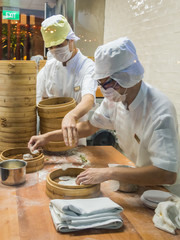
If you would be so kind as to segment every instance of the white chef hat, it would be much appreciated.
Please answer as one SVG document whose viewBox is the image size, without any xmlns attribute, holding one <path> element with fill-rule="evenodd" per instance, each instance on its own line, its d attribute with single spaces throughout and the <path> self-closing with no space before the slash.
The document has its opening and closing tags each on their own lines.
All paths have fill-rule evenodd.
<svg viewBox="0 0 180 240">
<path fill-rule="evenodd" d="M 79 39 L 72 30 L 67 20 L 64 16 L 59 14 L 60 15 L 54 15 L 44 20 L 41 24 L 41 31 L 45 45 L 46 48 L 58 45 L 65 41 L 65 39 L 73 40 L 75 41 L 79 40 Z"/>
<path fill-rule="evenodd" d="M 138 59 L 134 61 L 134 63 L 125 69 L 122 70 L 111 75 L 109 76 L 113 79 L 118 82 L 119 85 L 125 88 L 129 88 L 135 85 L 140 81 L 141 81 L 143 77 L 144 69 L 142 65 L 141 64 Z"/>
<path fill-rule="evenodd" d="M 94 55 L 95 59 L 95 68 L 94 72 L 93 77 L 96 80 L 105 78 L 109 76 L 113 78 L 115 80 L 123 87 L 128 88 L 133 86 L 139 82 L 141 79 L 142 81 L 144 71 L 143 67 L 139 61 L 136 52 L 136 50 L 132 42 L 126 37 L 123 37 L 108 43 L 97 48 Z"/>
</svg>

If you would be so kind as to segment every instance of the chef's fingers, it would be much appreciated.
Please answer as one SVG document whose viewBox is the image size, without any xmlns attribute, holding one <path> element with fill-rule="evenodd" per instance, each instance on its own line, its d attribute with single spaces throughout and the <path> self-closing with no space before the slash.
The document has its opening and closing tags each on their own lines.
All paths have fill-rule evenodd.
<svg viewBox="0 0 180 240">
<path fill-rule="evenodd" d="M 32 147 L 35 143 L 35 137 L 34 136 L 32 137 L 31 138 L 28 143 L 28 147 L 29 149 L 32 148 Z"/>
<path fill-rule="evenodd" d="M 69 145 L 68 138 L 68 129 L 67 128 L 63 128 L 62 130 L 63 136 L 64 141 L 67 147 Z"/>
<path fill-rule="evenodd" d="M 77 176 L 76 181 L 76 183 L 79 185 L 86 184 L 86 182 L 88 182 L 87 178 L 85 177 L 80 177 L 78 178 Z"/>
<path fill-rule="evenodd" d="M 32 144 L 30 148 L 29 148 L 31 152 L 36 151 L 34 150 L 38 149 L 38 141 L 36 141 L 33 145 Z"/>
<path fill-rule="evenodd" d="M 83 177 L 87 175 L 88 169 L 86 169 L 86 170 L 80 173 L 77 177 L 78 178 Z"/>
<path fill-rule="evenodd" d="M 82 172 L 77 176 L 76 180 L 77 184 L 82 184 L 82 182 L 84 182 L 87 178 L 88 180 L 87 172 L 87 168 L 86 170 Z"/>
<path fill-rule="evenodd" d="M 73 141 L 73 129 L 71 127 L 67 129 L 68 133 L 68 142 L 69 146 L 72 146 L 73 144 L 72 145 Z"/>
<path fill-rule="evenodd" d="M 78 144 L 78 134 L 76 126 L 74 129 L 73 127 L 73 140 L 76 147 Z"/>
<path fill-rule="evenodd" d="M 83 180 L 80 184 L 81 185 L 87 185 L 92 184 L 90 180 L 88 178 L 87 180 Z"/>
<path fill-rule="evenodd" d="M 28 148 L 31 149 L 32 145 L 32 144 L 29 140 L 28 144 Z"/>
</svg>

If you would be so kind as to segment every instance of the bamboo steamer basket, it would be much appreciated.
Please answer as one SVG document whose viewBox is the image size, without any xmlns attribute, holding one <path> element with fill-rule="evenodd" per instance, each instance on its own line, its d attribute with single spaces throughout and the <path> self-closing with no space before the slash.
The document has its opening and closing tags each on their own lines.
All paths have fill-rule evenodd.
<svg viewBox="0 0 180 240">
<path fill-rule="evenodd" d="M 1 86 L 0 91 L 0 150 L 4 150 L 8 148 L 21 147 L 26 147 L 29 140 L 31 136 L 36 134 L 36 63 L 33 61 L 26 61 L 9 60 L 5 61 L 0 61 L 0 82 Z"/>
<path fill-rule="evenodd" d="M 40 60 L 39 63 L 38 69 L 39 71 L 45 66 L 46 62 L 46 60 Z"/>
<path fill-rule="evenodd" d="M 27 147 L 27 142 L 22 142 L 14 143 L 16 142 L 10 143 L 0 142 L 0 151 L 2 151 L 12 148 L 14 148 L 19 147 L 17 148 L 23 147 Z"/>
<path fill-rule="evenodd" d="M 23 122 L 19 122 L 16 120 L 18 122 L 11 122 L 5 121 L 1 121 L 1 126 L 2 128 L 17 127 L 21 127 L 23 124 L 23 127 L 28 127 L 26 128 L 31 127 L 35 126 L 36 122 L 37 121 L 32 121 L 21 123 Z"/>
<path fill-rule="evenodd" d="M 47 115 L 47 118 L 57 118 L 61 117 L 63 118 L 70 110 L 60 112 L 62 111 L 59 111 L 58 113 L 58 107 L 56 110 L 55 108 L 52 110 L 46 110 L 46 114 L 45 112 L 41 112 L 41 109 L 38 109 L 38 112 L 39 116 L 43 117 L 41 118 L 46 118 Z M 71 109 L 73 109 L 72 107 Z"/>
<path fill-rule="evenodd" d="M 34 85 L 25 85 L 17 86 L 15 85 L 11 86 L 7 85 L 3 85 L 2 87 L 1 85 L 0 92 L 0 96 L 14 96 L 12 97 L 20 96 L 24 97 L 25 96 L 36 96 L 36 86 Z"/>
<path fill-rule="evenodd" d="M 28 112 L 29 113 L 30 111 L 30 114 L 35 113 L 36 109 L 36 106 L 32 106 L 26 107 L 22 108 L 24 107 L 17 108 L 13 108 L 1 107 L 0 105 L 0 112 L 6 113 L 10 113 L 9 112 L 14 114 L 18 112 L 17 111 L 20 113 Z M 15 115 L 14 117 L 16 117 Z"/>
<path fill-rule="evenodd" d="M 45 150 L 48 151 L 56 152 L 65 151 L 72 149 L 74 146 L 72 147 L 67 147 L 64 142 L 64 141 L 60 142 L 50 142 L 45 146 L 44 147 Z"/>
<path fill-rule="evenodd" d="M 1 161 L 11 159 L 23 159 L 23 154 L 31 153 L 30 152 L 30 150 L 26 147 L 22 147 L 18 148 L 14 148 L 8 149 L 3 151 L 0 156 L 1 160 Z M 33 159 L 23 160 L 27 162 L 26 171 L 28 173 L 34 172 L 39 170 L 43 168 L 44 166 L 44 155 L 41 153 L 37 154 L 39 155 L 34 155 Z"/>
<path fill-rule="evenodd" d="M 25 141 L 26 143 L 31 139 L 29 138 L 33 135 L 29 136 L 22 138 L 22 136 L 20 140 L 18 136 L 12 140 L 12 138 L 8 138 L 6 137 L 0 136 L 0 142 L 6 143 L 12 143 L 12 141 L 14 145 L 15 144 L 20 142 L 24 143 Z M 1 146 L 1 143 L 0 144 Z"/>
<path fill-rule="evenodd" d="M 23 117 L 25 118 L 10 118 L 12 117 L 5 118 L 1 117 L 0 120 L 0 124 L 3 125 L 14 123 L 18 123 L 22 124 L 23 123 L 36 122 L 36 117 L 35 115 L 30 118 L 28 117 L 29 118 L 25 117 L 27 118 Z"/>
<path fill-rule="evenodd" d="M 16 133 L 18 134 L 19 132 L 23 133 L 27 133 L 31 132 L 31 133 L 36 131 L 36 126 L 32 126 L 34 127 L 29 127 L 29 129 L 26 127 L 8 127 L 10 128 L 6 127 L 0 127 L 0 131 L 2 132 L 11 133 Z"/>
<path fill-rule="evenodd" d="M 12 84 L 17 86 L 26 85 L 36 85 L 36 74 L 34 73 L 35 74 L 26 75 L 28 74 L 18 75 L 10 75 L 0 74 L 0 84 L 3 85 L 8 86 L 12 86 Z"/>
<path fill-rule="evenodd" d="M 28 135 L 29 137 L 33 136 L 30 134 L 35 134 L 36 132 L 36 106 L 29 106 L 31 107 L 22 108 L 24 107 L 18 108 L 10 108 L 0 107 L 0 127 L 1 137 L 3 133 L 10 133 L 6 136 L 9 137 L 11 140 L 11 134 L 16 133 L 16 135 L 18 134 L 17 138 L 21 137 L 21 134 L 24 133 L 29 133 Z"/>
<path fill-rule="evenodd" d="M 35 95 L 33 96 L 13 96 L 15 97 L 11 96 L 0 96 L 0 106 L 7 107 L 12 107 L 10 108 L 17 107 L 23 107 L 34 106 L 36 103 L 36 99 Z"/>
<path fill-rule="evenodd" d="M 36 111 L 28 112 L 21 112 L 21 110 L 20 112 L 21 108 L 11 109 L 13 108 L 6 108 L 7 110 L 10 109 L 9 110 L 9 112 L 4 111 L 6 112 L 1 111 L 0 114 L 0 118 L 2 119 L 6 119 L 13 118 L 14 116 L 15 122 L 19 121 L 18 122 L 20 121 L 25 122 L 22 120 L 25 120 L 25 118 L 28 119 L 26 118 L 30 119 L 34 119 L 34 118 L 36 115 Z M 19 112 L 16 111 L 18 111 L 19 109 Z M 1 106 L 0 108 L 1 110 Z"/>
<path fill-rule="evenodd" d="M 56 199 L 65 198 L 86 198 L 98 196 L 100 193 L 100 184 L 92 185 L 79 185 L 75 186 L 59 184 L 59 177 L 62 176 L 66 176 L 77 177 L 81 172 L 85 170 L 86 169 L 78 168 L 69 168 L 65 170 L 59 169 L 58 169 L 48 174 L 46 182 L 46 193 L 51 199 L 58 198 Z"/>
<path fill-rule="evenodd" d="M 69 105 L 69 104 L 74 102 L 76 101 L 72 98 L 68 97 L 52 97 L 54 98 L 50 98 L 40 101 L 38 105 L 41 107 L 63 107 Z"/>
<path fill-rule="evenodd" d="M 35 135 L 35 131 L 27 131 L 29 132 L 25 131 L 27 132 L 9 132 L 11 133 L 7 132 L 2 132 L 0 133 L 1 137 L 5 138 L 12 139 L 12 142 L 14 142 L 14 140 L 18 138 L 18 139 L 23 138 L 27 138 L 25 139 L 29 140 L 31 136 Z"/>
<path fill-rule="evenodd" d="M 22 136 L 19 136 L 18 132 L 17 134 L 16 132 L 16 137 L 14 133 L 13 138 L 11 133 L 9 133 L 9 139 L 7 136 L 3 137 L 4 136 L 1 136 L 5 134 L 1 134 L 0 137 L 0 151 L 4 151 L 5 149 L 19 147 L 27 147 L 28 142 L 31 137 L 31 136 L 36 134 L 35 130 L 34 132 L 30 134 L 30 133 L 25 136 L 26 137 Z"/>
<path fill-rule="evenodd" d="M 76 102 L 73 98 L 67 97 L 56 97 L 54 98 L 50 98 L 39 102 L 38 107 L 38 113 L 40 117 L 40 130 L 42 134 L 45 133 L 55 130 L 61 129 L 61 124 L 64 116 L 76 106 Z M 71 145 L 71 147 L 67 147 L 64 142 L 49 142 L 44 148 L 44 150 L 49 151 L 55 152 L 66 151 L 73 148 Z"/>
<path fill-rule="evenodd" d="M 35 74 L 36 72 L 36 65 L 35 61 L 31 61 L 21 60 L 20 61 L 16 60 L 1 60 L 0 63 L 0 73 L 3 74 L 11 75 L 13 74 L 17 75 L 22 74 Z"/>
<path fill-rule="evenodd" d="M 62 128 L 61 127 L 62 122 L 63 118 L 51 118 L 53 119 L 47 118 L 48 119 L 44 118 L 40 118 L 41 126 L 42 128 L 47 129 L 53 129 L 51 130 L 50 131 L 58 129 Z"/>
<path fill-rule="evenodd" d="M 62 98 L 52 98 L 41 101 L 38 105 L 38 113 L 41 119 L 42 118 L 61 118 L 63 117 L 76 106 L 76 101 L 72 98 L 64 97 L 60 97 Z"/>
</svg>

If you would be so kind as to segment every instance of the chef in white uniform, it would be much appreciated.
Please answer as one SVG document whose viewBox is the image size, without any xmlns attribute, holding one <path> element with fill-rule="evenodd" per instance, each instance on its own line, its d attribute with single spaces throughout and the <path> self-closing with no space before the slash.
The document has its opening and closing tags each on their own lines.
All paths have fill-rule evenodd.
<svg viewBox="0 0 180 240">
<path fill-rule="evenodd" d="M 144 70 L 138 59 L 134 45 L 128 38 L 120 38 L 97 48 L 95 55 L 95 69 L 94 78 L 98 81 L 101 86 L 101 90 L 105 97 L 99 108 L 95 112 L 90 121 L 83 122 L 79 123 L 78 128 L 79 137 L 83 137 L 92 134 L 100 128 L 115 130 L 117 135 L 119 145 L 125 155 L 136 164 L 136 168 L 121 168 L 117 167 L 109 168 L 90 168 L 80 174 L 77 178 L 77 183 L 90 184 L 100 183 L 107 180 L 117 180 L 123 183 L 127 183 L 147 186 L 160 185 L 164 185 L 172 192 L 180 196 L 180 160 L 178 126 L 175 108 L 168 98 L 162 93 L 148 84 L 142 81 Z M 51 139 L 56 140 L 61 139 L 62 135 L 61 131 L 56 131 L 37 139 L 31 139 L 34 143 L 35 149 Z"/>
<path fill-rule="evenodd" d="M 88 120 L 88 112 L 93 106 L 95 102 L 95 94 L 97 87 L 97 82 L 93 80 L 91 76 L 94 69 L 94 62 L 90 59 L 84 56 L 75 46 L 75 42 L 79 39 L 72 30 L 66 18 L 61 15 L 55 15 L 45 19 L 42 23 L 41 32 L 45 43 L 45 47 L 49 48 L 49 52 L 52 57 L 47 61 L 46 65 L 42 68 L 37 77 L 37 105 L 43 98 L 58 97 L 71 97 L 75 99 L 78 105 L 63 118 L 62 126 L 65 144 L 72 145 L 72 141 L 77 139 L 76 121 Z M 78 143 L 85 145 L 85 139 Z M 71 142 L 68 142 L 70 138 Z"/>
</svg>

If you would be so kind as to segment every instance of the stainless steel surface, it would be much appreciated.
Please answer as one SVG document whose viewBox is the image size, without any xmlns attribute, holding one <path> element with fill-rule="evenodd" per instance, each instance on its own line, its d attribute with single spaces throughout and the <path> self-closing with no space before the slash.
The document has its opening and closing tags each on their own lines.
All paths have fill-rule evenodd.
<svg viewBox="0 0 180 240">
<path fill-rule="evenodd" d="M 26 167 L 27 163 L 25 161 L 16 159 L 9 159 L 11 160 L 6 160 L 1 162 L 0 165 L 0 170 L 1 182 L 6 185 L 16 185 L 24 183 L 26 180 Z"/>
</svg>

